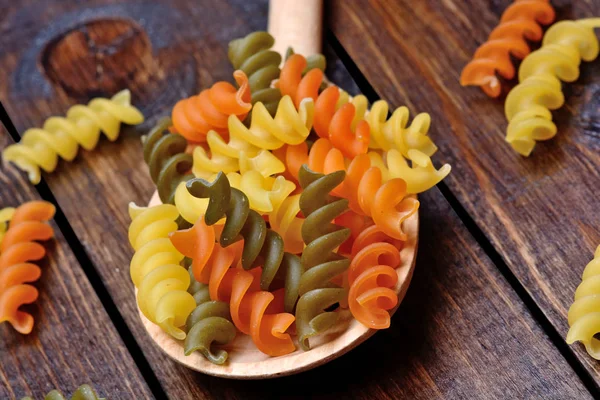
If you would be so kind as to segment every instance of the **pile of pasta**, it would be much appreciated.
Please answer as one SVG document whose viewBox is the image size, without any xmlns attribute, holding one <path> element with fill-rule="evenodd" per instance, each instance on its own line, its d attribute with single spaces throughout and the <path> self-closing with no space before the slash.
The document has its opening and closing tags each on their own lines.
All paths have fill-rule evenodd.
<svg viewBox="0 0 600 400">
<path fill-rule="evenodd" d="M 510 56 L 523 60 L 518 71 L 518 84 L 508 92 L 505 103 L 505 114 L 508 121 L 506 140 L 520 155 L 529 156 L 533 150 L 537 141 L 548 140 L 556 135 L 558 129 L 552 120 L 552 111 L 562 107 L 565 101 L 561 82 L 575 82 L 579 76 L 579 66 L 582 60 L 589 62 L 596 59 L 600 51 L 599 41 L 593 29 L 600 28 L 600 18 L 561 21 L 554 24 L 543 34 L 542 25 L 551 25 L 555 18 L 555 11 L 548 0 L 516 0 L 502 15 L 500 23 L 492 32 L 486 42 L 477 49 L 472 60 L 464 68 L 461 75 L 461 84 L 479 86 L 489 97 L 499 97 L 502 91 L 502 85 L 496 74 L 507 80 L 515 79 L 516 70 Z M 542 41 L 541 48 L 532 52 L 528 43 Z"/>
<path fill-rule="evenodd" d="M 54 216 L 55 210 L 53 204 L 43 201 L 32 201 L 23 204 L 16 208 L 7 208 L 0 210 L 0 323 L 7 322 L 11 324 L 15 330 L 23 334 L 31 333 L 34 323 L 34 317 L 28 313 L 18 310 L 22 305 L 33 303 L 38 297 L 38 290 L 30 284 L 38 280 L 41 275 L 41 268 L 30 262 L 42 259 L 45 255 L 45 248 L 36 241 L 44 241 L 54 237 L 53 228 L 46 222 Z"/>
<path fill-rule="evenodd" d="M 144 156 L 162 204 L 151 207 L 130 206 L 129 240 L 135 251 L 130 266 L 131 278 L 137 290 L 137 302 L 143 316 L 183 343 L 186 356 L 198 350 L 211 362 L 223 365 L 229 356 L 223 347 L 238 335 L 249 335 L 258 350 L 270 356 L 281 356 L 296 351 L 296 340 L 302 351 L 311 349 L 310 339 L 334 327 L 345 312 L 370 329 L 384 329 L 390 326 L 390 311 L 398 304 L 396 268 L 403 263 L 399 253 L 408 239 L 402 223 L 416 214 L 420 205 L 415 195 L 429 189 L 450 173 L 449 164 L 436 169 L 430 157 L 438 150 L 428 134 L 431 120 L 428 114 L 418 114 L 409 125 L 409 109 L 400 106 L 390 114 L 388 103 L 380 99 L 369 108 L 365 96 L 352 96 L 324 79 L 324 56 L 303 57 L 289 50 L 281 70 L 282 56 L 271 49 L 275 41 L 267 32 L 255 32 L 229 43 L 229 57 L 235 69 L 233 76 L 237 86 L 223 81 L 175 104 L 170 117 L 162 119 L 143 139 Z"/>
</svg>

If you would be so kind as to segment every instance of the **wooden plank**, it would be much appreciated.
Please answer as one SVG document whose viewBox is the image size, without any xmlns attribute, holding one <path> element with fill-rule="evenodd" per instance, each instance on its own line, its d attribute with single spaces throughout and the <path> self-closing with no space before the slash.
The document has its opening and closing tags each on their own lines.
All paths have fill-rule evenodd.
<svg viewBox="0 0 600 400">
<path fill-rule="evenodd" d="M 334 34 L 379 95 L 395 106 L 407 105 L 412 112 L 430 112 L 433 123 L 431 135 L 441 148 L 434 161 L 452 163 L 453 170 L 446 182 L 452 192 L 471 215 L 506 263 L 563 338 L 568 330 L 566 315 L 583 270 L 600 240 L 600 215 L 597 211 L 598 185 L 600 162 L 598 155 L 600 80 L 600 60 L 581 64 L 581 77 L 576 83 L 564 85 L 567 105 L 553 114 L 560 133 L 551 141 L 538 143 L 531 157 L 524 158 L 517 154 L 504 142 L 506 122 L 502 100 L 490 100 L 477 88 L 462 88 L 459 83 L 460 71 L 497 23 L 501 14 L 511 1 L 475 1 L 431 0 L 426 2 L 353 0 L 330 2 L 329 21 Z M 600 15 L 600 1 L 573 1 L 557 9 L 558 19 L 582 18 Z M 586 354 L 581 345 L 571 347 L 596 381 L 600 383 L 600 365 Z"/>
<path fill-rule="evenodd" d="M 44 243 L 48 254 L 39 264 L 42 269 L 42 277 L 34 284 L 41 294 L 35 304 L 26 307 L 35 317 L 34 331 L 28 335 L 20 335 L 7 323 L 0 325 L 0 398 L 7 399 L 31 395 L 35 398 L 41 398 L 54 387 L 71 394 L 80 384 L 88 383 L 97 389 L 99 394 L 112 398 L 123 398 L 150 399 L 152 395 L 134 362 L 71 250 L 60 230 L 53 221 L 56 238 Z M 22 175 L 10 168 L 2 172 L 0 192 L 0 207 L 15 206 L 27 201 L 40 199 L 35 190 Z M 13 142 L 0 124 L 0 151 Z"/>
<path fill-rule="evenodd" d="M 150 88 L 134 79 L 127 85 L 132 89 L 135 101 L 152 120 L 138 129 L 127 129 L 116 143 L 102 141 L 94 153 L 83 152 L 72 164 L 62 163 L 57 172 L 47 177 L 48 183 L 128 324 L 138 340 L 167 394 L 173 398 L 260 398 L 285 396 L 379 398 L 407 396 L 426 398 L 519 395 L 587 398 L 590 394 L 536 323 L 507 283 L 480 250 L 437 190 L 423 197 L 421 247 L 414 280 L 403 305 L 396 315 L 390 330 L 382 332 L 341 359 L 302 375 L 265 382 L 224 381 L 188 371 L 163 356 L 149 340 L 139 320 L 127 268 L 132 253 L 127 242 L 127 203 L 132 200 L 144 205 L 154 189 L 142 160 L 139 136 L 162 112 L 166 112 L 176 99 L 195 91 L 217 79 L 228 79 L 231 70 L 226 61 L 226 41 L 265 25 L 266 3 L 262 3 L 254 15 L 262 17 L 245 21 L 235 13 L 252 10 L 257 4 L 238 6 L 238 2 L 205 2 L 197 9 L 190 6 L 191 2 L 177 1 L 169 12 L 162 11 L 160 26 L 169 26 L 175 17 L 169 13 L 180 15 L 187 29 L 163 44 L 171 49 L 186 48 L 185 62 L 175 63 L 159 77 L 148 71 Z M 23 68 L 29 68 L 23 54 L 30 54 L 36 31 L 18 46 L 11 44 L 12 55 L 0 60 L 0 68 L 7 76 L 0 80 L 0 95 L 19 131 L 23 132 L 27 126 L 38 125 L 51 114 L 63 112 L 78 96 L 68 97 L 61 87 L 45 81 L 49 93 L 16 90 Z M 44 26 L 77 9 L 57 1 L 45 16 Z M 155 64 L 174 56 L 177 52 L 154 47 L 153 57 Z M 161 42 L 154 36 L 157 28 L 146 21 L 143 28 L 153 42 Z M 341 370 L 346 374 L 344 385 L 332 384 L 330 376 L 337 376 Z M 133 16 L 127 2 L 120 10 L 122 17 Z M 211 37 L 200 40 L 201 33 L 208 32 L 212 26 L 214 30 Z M 86 81 L 72 84 L 84 89 Z M 333 79 L 344 79 L 338 70 Z M 306 379 L 314 379 L 314 384 L 306 385 Z M 19 6 L 27 16 L 27 6 Z M 198 39 L 184 39 L 186 34 Z M 94 10 L 103 14 L 104 7 Z"/>
</svg>

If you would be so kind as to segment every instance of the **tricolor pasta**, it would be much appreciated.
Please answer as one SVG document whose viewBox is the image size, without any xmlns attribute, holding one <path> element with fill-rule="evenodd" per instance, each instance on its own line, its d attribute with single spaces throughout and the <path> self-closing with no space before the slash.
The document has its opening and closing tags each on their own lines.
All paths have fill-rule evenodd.
<svg viewBox="0 0 600 400">
<path fill-rule="evenodd" d="M 257 349 L 270 356 L 286 355 L 296 350 L 294 334 L 302 351 L 309 351 L 323 335 L 352 316 L 369 329 L 384 329 L 390 325 L 390 311 L 396 307 L 400 250 L 409 238 L 402 225 L 417 213 L 419 203 L 414 195 L 433 187 L 451 172 L 448 164 L 436 170 L 430 157 L 438 150 L 429 135 L 430 115 L 418 114 L 409 125 L 409 109 L 400 106 L 388 119 L 388 103 L 380 99 L 370 108 L 365 95 L 352 96 L 323 78 L 324 58 L 320 55 L 308 60 L 290 50 L 282 70 L 277 67 L 282 57 L 272 50 L 273 38 L 265 32 L 256 32 L 230 43 L 229 54 L 240 89 L 222 81 L 198 96 L 178 102 L 172 114 L 171 134 L 163 131 L 169 120 L 163 120 L 145 140 L 145 156 L 162 200 L 166 208 L 132 209 L 131 242 L 137 250 L 132 261 L 132 279 L 138 290 L 138 305 L 144 315 L 177 339 L 183 339 L 183 352 L 188 355 L 197 351 L 214 364 L 225 364 L 236 347 L 238 335 L 249 335 Z M 191 229 L 177 231 L 176 219 L 193 225 Z M 189 258 L 193 261 L 187 273 L 184 266 Z"/>
</svg>

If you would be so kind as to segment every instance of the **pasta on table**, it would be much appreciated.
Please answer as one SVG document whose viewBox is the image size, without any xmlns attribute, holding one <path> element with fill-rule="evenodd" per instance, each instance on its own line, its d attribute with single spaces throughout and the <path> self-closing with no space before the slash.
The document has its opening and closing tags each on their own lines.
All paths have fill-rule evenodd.
<svg viewBox="0 0 600 400">
<path fill-rule="evenodd" d="M 144 117 L 140 111 L 131 105 L 131 95 L 129 90 L 122 90 L 109 99 L 103 98 L 92 99 L 87 105 L 75 105 L 68 110 L 65 117 L 51 117 L 46 120 L 42 128 L 33 128 L 26 130 L 23 134 L 20 142 L 6 147 L 2 153 L 4 161 L 13 163 L 19 168 L 28 173 L 29 180 L 34 184 L 38 184 L 41 179 L 41 170 L 50 173 L 56 169 L 59 157 L 67 161 L 73 161 L 77 155 L 80 146 L 87 150 L 93 150 L 96 146 L 102 132 L 111 141 L 115 141 L 119 137 L 121 123 L 136 125 L 144 122 Z"/>
<path fill-rule="evenodd" d="M 307 59 L 290 49 L 280 70 L 281 56 L 272 50 L 273 38 L 265 32 L 256 32 L 230 42 L 229 54 L 238 88 L 224 81 L 176 104 L 169 118 L 161 120 L 143 140 L 144 157 L 163 204 L 148 208 L 131 206 L 130 242 L 135 251 L 131 264 L 131 278 L 137 289 L 138 306 L 146 318 L 180 341 L 185 355 L 197 352 L 214 364 L 228 364 L 238 336 L 247 335 L 258 350 L 272 357 L 299 351 L 310 351 L 319 341 L 314 340 L 352 317 L 369 329 L 383 329 L 390 326 L 390 313 L 398 305 L 399 271 L 405 261 L 400 253 L 409 237 L 403 228 L 404 222 L 416 215 L 419 205 L 415 195 L 433 187 L 451 172 L 449 164 L 435 169 L 431 158 L 438 149 L 429 134 L 431 119 L 427 113 L 418 114 L 410 124 L 408 108 L 399 106 L 388 119 L 389 104 L 381 99 L 370 108 L 365 95 L 352 96 L 324 79 L 325 59 L 320 54 Z"/>
<path fill-rule="evenodd" d="M 579 341 L 584 344 L 589 355 L 595 359 L 600 360 L 600 341 L 595 337 L 600 331 L 600 246 L 598 246 L 594 254 L 594 258 L 585 268 L 583 272 L 581 284 L 578 286 L 574 296 L 574 301 L 568 312 L 568 317 L 569 329 L 566 340 L 569 345 L 577 341 Z"/>
<path fill-rule="evenodd" d="M 79 387 L 72 395 L 71 400 L 105 400 L 107 399 L 99 397 L 94 389 L 90 385 L 84 384 Z M 65 400 L 67 399 L 59 390 L 53 390 L 44 397 L 44 400 Z M 22 400 L 35 400 L 28 396 L 21 399 Z"/>
<path fill-rule="evenodd" d="M 46 222 L 54 216 L 55 208 L 52 204 L 42 201 L 32 201 L 23 204 L 16 208 L 12 213 L 9 226 L 0 245 L 0 323 L 9 322 L 17 332 L 24 334 L 31 333 L 35 321 L 31 314 L 18 310 L 22 305 L 33 303 L 38 297 L 38 290 L 30 284 L 41 277 L 41 269 L 31 261 L 41 260 L 46 255 L 46 249 L 37 241 L 46 241 L 54 236 L 53 228 Z"/>
</svg>

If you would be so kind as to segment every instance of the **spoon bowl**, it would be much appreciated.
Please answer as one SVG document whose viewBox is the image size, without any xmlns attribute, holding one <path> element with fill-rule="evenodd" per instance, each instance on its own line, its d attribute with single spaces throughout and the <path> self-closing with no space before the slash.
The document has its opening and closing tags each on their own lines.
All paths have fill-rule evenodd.
<svg viewBox="0 0 600 400">
<path fill-rule="evenodd" d="M 269 357 L 258 350 L 249 336 L 240 334 L 230 343 L 221 347 L 229 352 L 228 360 L 225 365 L 217 365 L 208 361 L 197 351 L 185 357 L 183 342 L 175 339 L 166 333 L 161 328 L 150 321 L 140 312 L 140 317 L 145 328 L 152 339 L 169 357 L 189 368 L 206 374 L 225 378 L 245 380 L 274 378 L 294 374 L 311 369 L 324 364 L 348 352 L 372 336 L 377 331 L 366 327 L 352 317 L 349 311 L 343 309 L 341 321 L 333 328 L 317 337 L 310 338 L 311 350 L 307 351 L 301 350 L 296 342 L 297 351 L 286 355 L 277 357 Z M 394 289 L 398 296 L 398 303 L 395 308 L 389 311 L 392 316 L 404 298 L 412 277 L 415 264 L 418 241 L 419 217 L 417 212 L 403 223 L 403 228 L 409 237 L 400 252 L 402 263 L 396 270 L 398 281 Z M 161 204 L 156 192 L 150 201 L 149 206 Z"/>
</svg>

